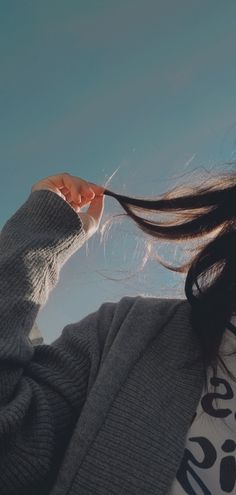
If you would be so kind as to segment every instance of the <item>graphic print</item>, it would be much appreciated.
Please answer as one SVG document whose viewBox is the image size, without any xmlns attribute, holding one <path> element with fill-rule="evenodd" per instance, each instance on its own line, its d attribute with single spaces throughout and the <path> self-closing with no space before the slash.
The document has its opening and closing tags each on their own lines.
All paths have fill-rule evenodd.
<svg viewBox="0 0 236 495">
<path fill-rule="evenodd" d="M 189 448 L 185 448 L 181 464 L 176 474 L 176 478 L 186 494 L 191 495 L 205 495 L 236 494 L 236 411 L 229 407 L 229 403 L 236 404 L 235 394 L 228 380 L 218 377 L 212 377 L 209 383 L 225 391 L 221 392 L 206 393 L 202 397 L 200 403 L 203 412 L 195 413 L 192 422 L 192 426 L 198 419 L 199 415 L 205 415 L 204 422 L 204 427 L 199 427 L 196 422 L 196 431 L 203 430 L 204 436 L 193 436 L 190 429 L 190 437 L 187 442 Z M 215 398 L 219 399 L 216 407 Z M 212 419 L 208 423 L 207 419 Z M 193 447 L 191 450 L 191 443 Z"/>
</svg>

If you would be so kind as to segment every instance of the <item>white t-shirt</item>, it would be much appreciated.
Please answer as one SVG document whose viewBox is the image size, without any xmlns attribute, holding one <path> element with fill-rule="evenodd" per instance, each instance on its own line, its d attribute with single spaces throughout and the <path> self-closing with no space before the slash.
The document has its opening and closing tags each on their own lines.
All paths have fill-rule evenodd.
<svg viewBox="0 0 236 495">
<path fill-rule="evenodd" d="M 218 366 L 216 385 L 216 393 L 214 394 L 212 379 L 213 373 L 212 368 L 208 371 L 209 395 L 204 387 L 193 421 L 187 435 L 183 457 L 170 491 L 168 495 L 209 495 L 236 494 L 236 383 L 226 375 L 225 370 Z M 220 355 L 231 372 L 236 378 L 236 355 L 225 357 L 224 353 L 236 352 L 236 316 L 232 316 L 230 323 L 235 326 L 225 330 L 220 349 Z M 217 406 L 214 398 L 217 397 Z"/>
</svg>

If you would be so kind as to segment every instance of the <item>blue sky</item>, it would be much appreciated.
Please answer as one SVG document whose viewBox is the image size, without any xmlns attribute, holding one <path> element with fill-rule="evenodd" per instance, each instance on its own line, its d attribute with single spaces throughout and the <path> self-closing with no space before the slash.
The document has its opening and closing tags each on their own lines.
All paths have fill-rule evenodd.
<svg viewBox="0 0 236 495">
<path fill-rule="evenodd" d="M 224 161 L 235 159 L 236 149 L 236 100 L 235 29 L 236 3 L 232 0 L 225 2 L 214 0 L 136 0 L 32 1 L 1 0 L 0 54 L 1 70 L 0 84 L 1 226 L 27 200 L 32 184 L 44 177 L 64 171 L 103 185 L 111 177 L 108 188 L 128 195 L 145 196 L 159 194 L 188 178 L 186 174 L 194 170 L 225 168 Z M 100 244 L 98 233 L 67 262 L 61 272 L 60 279 L 44 308 L 40 310 L 37 320 L 46 342 L 50 342 L 59 335 L 66 324 L 77 321 L 95 310 L 105 301 L 116 301 L 125 295 L 145 294 L 161 297 L 183 297 L 184 277 L 167 271 L 151 259 L 143 271 L 127 280 L 121 279 L 138 270 L 145 252 L 144 244 L 145 236 L 129 221 L 124 219 L 111 227 L 105 243 Z M 111 214 L 123 212 L 112 198 L 106 198 L 104 220 Z M 168 261 L 173 261 L 175 245 L 170 248 L 160 247 L 160 255 L 169 254 Z M 108 277 L 122 280 L 116 281 L 107 280 L 102 274 Z"/>
</svg>

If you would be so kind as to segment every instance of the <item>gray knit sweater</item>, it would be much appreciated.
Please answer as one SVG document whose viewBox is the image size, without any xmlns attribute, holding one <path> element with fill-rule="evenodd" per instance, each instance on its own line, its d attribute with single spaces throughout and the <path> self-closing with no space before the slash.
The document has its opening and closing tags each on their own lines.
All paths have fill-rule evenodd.
<svg viewBox="0 0 236 495">
<path fill-rule="evenodd" d="M 203 383 L 203 371 L 200 364 L 184 367 L 186 360 L 199 356 L 200 349 L 190 324 L 190 306 L 187 300 L 138 297 L 123 297 L 118 303 L 106 302 L 100 308 L 77 323 L 67 325 L 58 339 L 51 345 L 32 346 L 29 335 L 39 311 L 58 281 L 61 267 L 87 240 L 79 217 L 63 199 L 51 191 L 35 191 L 5 224 L 0 237 L 0 495 L 125 495 L 167 495 L 183 455 L 185 438 L 201 394 Z"/>
</svg>

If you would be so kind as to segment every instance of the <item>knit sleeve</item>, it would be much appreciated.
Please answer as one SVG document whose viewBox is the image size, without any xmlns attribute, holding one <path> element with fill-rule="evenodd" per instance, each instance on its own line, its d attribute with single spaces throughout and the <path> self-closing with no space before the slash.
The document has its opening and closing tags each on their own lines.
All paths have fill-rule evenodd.
<svg viewBox="0 0 236 495">
<path fill-rule="evenodd" d="M 57 471 L 85 401 L 87 394 L 97 375 L 108 328 L 111 323 L 115 308 L 115 303 L 105 303 L 95 312 L 89 315 L 77 324 L 65 326 L 61 335 L 53 344 L 34 346 L 28 338 L 40 308 L 45 304 L 51 291 L 58 281 L 61 267 L 82 245 L 86 238 L 80 218 L 66 202 L 53 192 L 43 190 L 32 193 L 27 200 L 5 224 L 0 234 L 0 491 L 1 495 L 48 494 L 55 479 Z"/>
</svg>

